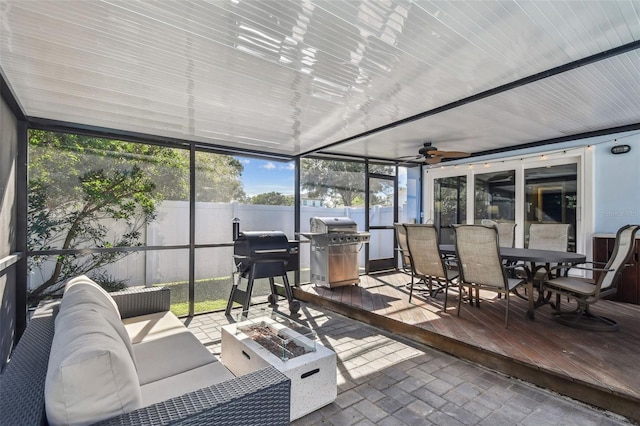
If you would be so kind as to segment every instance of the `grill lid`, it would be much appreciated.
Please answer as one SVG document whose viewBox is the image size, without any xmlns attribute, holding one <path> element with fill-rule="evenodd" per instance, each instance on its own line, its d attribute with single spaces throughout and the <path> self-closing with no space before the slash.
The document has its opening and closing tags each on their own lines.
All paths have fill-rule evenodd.
<svg viewBox="0 0 640 426">
<path fill-rule="evenodd" d="M 310 220 L 310 231 L 315 233 L 342 232 L 346 231 L 353 232 L 357 231 L 357 223 L 350 218 L 346 217 L 312 217 Z"/>
<path fill-rule="evenodd" d="M 246 231 L 240 233 L 237 240 L 234 243 L 234 254 L 236 257 L 255 258 L 262 258 L 287 259 L 289 256 L 289 243 L 286 234 L 280 231 Z"/>
</svg>

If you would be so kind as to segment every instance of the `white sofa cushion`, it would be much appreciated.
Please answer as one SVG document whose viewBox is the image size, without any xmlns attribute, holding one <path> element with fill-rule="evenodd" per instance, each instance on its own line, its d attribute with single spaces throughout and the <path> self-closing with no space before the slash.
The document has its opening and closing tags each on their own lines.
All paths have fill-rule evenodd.
<svg viewBox="0 0 640 426">
<path fill-rule="evenodd" d="M 182 331 L 157 339 L 142 342 L 132 345 L 136 354 L 139 383 L 143 385 L 170 377 L 202 366 L 217 361 L 214 355 L 189 331 L 184 326 Z"/>
<path fill-rule="evenodd" d="M 65 286 L 65 294 L 74 286 L 77 284 L 83 284 L 90 287 L 94 289 L 95 302 L 103 304 L 107 307 L 111 308 L 118 317 L 120 317 L 120 313 L 118 307 L 116 303 L 106 290 L 85 275 L 82 275 L 69 280 Z"/>
<path fill-rule="evenodd" d="M 135 344 L 145 341 L 149 341 L 185 331 L 185 327 L 181 320 L 169 311 L 165 311 L 134 317 L 123 319 L 122 321 L 132 343 Z"/>
<path fill-rule="evenodd" d="M 183 373 L 143 385 L 141 389 L 143 405 L 147 406 L 200 389 L 231 379 L 235 377 L 221 362 L 216 361 Z"/>
<path fill-rule="evenodd" d="M 110 325 L 105 323 L 101 308 L 95 304 L 87 303 L 85 309 L 71 309 L 67 313 L 62 306 L 56 321 L 56 330 L 52 344 L 45 386 L 45 405 L 49 423 L 53 425 L 66 424 L 85 425 L 142 407 L 141 391 L 134 363 L 121 337 Z"/>
<path fill-rule="evenodd" d="M 122 321 L 117 305 L 111 296 L 101 287 L 96 283 L 85 276 L 80 276 L 69 281 L 65 287 L 65 290 L 59 313 L 56 319 L 56 329 L 58 319 L 68 313 L 78 310 L 82 310 L 87 309 L 90 305 L 106 322 L 104 323 L 111 326 L 119 335 L 127 349 L 135 365 L 136 365 L 135 353 L 133 349 L 130 337 Z"/>
</svg>

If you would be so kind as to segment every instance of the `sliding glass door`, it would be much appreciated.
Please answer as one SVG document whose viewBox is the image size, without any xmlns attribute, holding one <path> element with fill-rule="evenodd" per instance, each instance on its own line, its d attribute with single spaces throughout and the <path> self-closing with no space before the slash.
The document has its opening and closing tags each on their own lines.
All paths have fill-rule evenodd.
<svg viewBox="0 0 640 426">
<path fill-rule="evenodd" d="M 577 149 L 572 155 L 564 151 L 542 155 L 532 155 L 527 158 L 502 159 L 480 165 L 475 164 L 434 167 L 425 171 L 425 223 L 433 223 L 438 227 L 441 244 L 450 244 L 454 242 L 452 224 L 474 223 L 478 224 L 487 219 L 500 223 L 516 223 L 515 247 L 527 247 L 530 224 L 538 223 L 570 224 L 569 250 L 584 253 L 587 249 L 580 214 L 581 193 L 580 188 L 583 158 L 587 151 Z"/>
<path fill-rule="evenodd" d="M 467 213 L 467 176 L 454 176 L 436 179 L 433 182 L 433 218 L 428 218 L 427 222 L 432 220 L 438 229 L 439 233 L 439 239 L 441 244 L 454 244 L 454 237 L 452 225 L 457 224 L 466 223 Z"/>
<path fill-rule="evenodd" d="M 555 224 L 570 224 L 569 237 L 569 251 L 576 251 L 577 203 L 578 199 L 577 186 L 577 163 L 544 167 L 524 169 L 525 191 L 525 244 L 528 240 L 530 225 L 534 223 Z"/>
</svg>

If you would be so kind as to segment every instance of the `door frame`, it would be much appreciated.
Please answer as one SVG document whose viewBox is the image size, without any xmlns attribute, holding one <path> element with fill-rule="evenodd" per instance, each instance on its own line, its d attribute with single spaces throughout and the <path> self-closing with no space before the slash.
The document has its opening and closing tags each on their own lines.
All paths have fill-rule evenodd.
<svg viewBox="0 0 640 426">
<path fill-rule="evenodd" d="M 393 176 L 383 174 L 369 173 L 369 163 L 367 162 L 365 185 L 365 204 L 366 208 L 365 221 L 365 229 L 372 234 L 377 231 L 390 230 L 394 233 L 393 256 L 389 258 L 371 259 L 369 244 L 366 244 L 365 251 L 365 273 L 376 272 L 387 270 L 396 269 L 398 262 L 397 252 L 395 249 L 395 230 L 393 223 L 398 222 L 398 166 L 395 167 L 395 173 Z M 375 226 L 371 226 L 369 220 L 369 213 L 371 208 L 369 195 L 370 191 L 370 179 L 379 179 L 393 181 L 393 222 L 391 225 Z"/>
</svg>

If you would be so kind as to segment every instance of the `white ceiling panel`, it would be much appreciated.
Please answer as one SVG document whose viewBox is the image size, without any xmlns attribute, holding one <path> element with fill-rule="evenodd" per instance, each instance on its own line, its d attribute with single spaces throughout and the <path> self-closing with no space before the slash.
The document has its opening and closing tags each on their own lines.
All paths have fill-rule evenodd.
<svg viewBox="0 0 640 426">
<path fill-rule="evenodd" d="M 319 150 L 336 153 L 392 159 L 410 154 L 425 140 L 474 152 L 505 147 L 595 130 L 640 123 L 638 55 L 635 50 L 518 87 L 363 138 L 333 146 L 338 142 L 552 69 L 632 43 L 640 39 L 640 5 L 637 0 L 601 1 L 535 1 L 271 0 L 150 0 L 146 1 L 54 0 L 0 0 L 0 68 L 28 117 L 187 140 L 291 156 Z"/>
<path fill-rule="evenodd" d="M 424 142 L 430 141 L 440 149 L 464 151 L 476 153 L 620 126 L 639 121 L 640 101 L 640 52 L 633 51 L 501 93 L 443 112 L 323 150 L 328 153 L 347 155 L 362 155 L 377 158 L 413 158 Z"/>
</svg>

